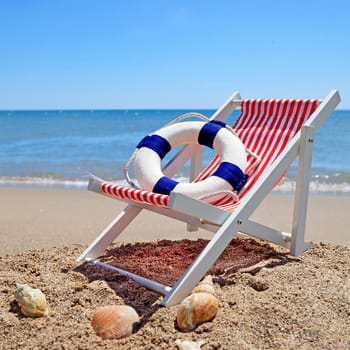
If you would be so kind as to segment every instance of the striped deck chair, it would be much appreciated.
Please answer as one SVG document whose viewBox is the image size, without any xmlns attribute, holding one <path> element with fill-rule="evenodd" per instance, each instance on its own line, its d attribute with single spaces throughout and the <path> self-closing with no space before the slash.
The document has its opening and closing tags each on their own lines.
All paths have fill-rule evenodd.
<svg viewBox="0 0 350 350">
<path fill-rule="evenodd" d="M 129 204 L 122 212 L 95 240 L 77 260 L 86 261 L 131 277 L 140 284 L 165 296 L 162 301 L 162 305 L 169 306 L 179 303 L 186 297 L 218 258 L 230 242 L 239 232 L 271 242 L 290 249 L 291 254 L 298 255 L 310 247 L 304 240 L 313 141 L 315 132 L 333 111 L 340 101 L 339 92 L 333 89 L 324 100 L 268 99 L 255 99 L 243 100 L 238 93 L 234 93 L 210 119 L 222 121 L 227 119 L 234 109 L 241 108 L 241 114 L 233 126 L 234 130 L 248 149 L 260 157 L 259 165 L 253 166 L 254 160 L 252 156 L 248 156 L 248 164 L 246 170 L 249 174 L 248 181 L 238 194 L 239 200 L 233 203 L 231 197 L 225 197 L 211 204 L 172 192 L 169 196 L 106 182 L 92 176 L 89 182 L 89 190 L 124 201 Z M 215 233 L 212 238 L 200 254 L 175 284 L 170 287 L 96 260 L 104 251 L 140 212 L 143 208 L 187 223 L 189 231 L 199 227 Z M 296 182 L 295 199 L 292 228 L 291 233 L 286 233 L 253 221 L 249 217 L 279 181 L 296 157 L 298 157 L 298 170 Z M 171 177 L 191 158 L 191 180 L 200 181 L 211 175 L 219 165 L 220 160 L 217 155 L 210 164 L 201 172 L 201 147 L 197 145 L 186 145 L 163 171 L 166 176 Z"/>
</svg>

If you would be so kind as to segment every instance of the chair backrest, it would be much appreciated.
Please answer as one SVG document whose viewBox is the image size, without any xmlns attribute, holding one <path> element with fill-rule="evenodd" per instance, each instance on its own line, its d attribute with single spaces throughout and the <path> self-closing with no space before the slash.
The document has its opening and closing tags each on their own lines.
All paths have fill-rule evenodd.
<svg viewBox="0 0 350 350">
<path fill-rule="evenodd" d="M 255 158 L 248 154 L 248 164 L 245 170 L 249 175 L 247 183 L 241 190 L 238 197 L 242 199 L 249 191 L 267 167 L 269 167 L 285 148 L 288 143 L 300 130 L 305 121 L 311 116 L 319 104 L 319 100 L 273 99 L 252 99 L 241 101 L 241 113 L 239 117 L 232 127 L 240 138 L 245 146 L 256 155 L 260 157 L 260 162 L 254 167 Z M 215 156 L 211 162 L 199 175 L 195 181 L 200 181 L 211 175 L 216 169 L 220 162 L 219 156 Z M 219 200 L 213 204 L 227 210 L 233 210 L 239 203 L 232 203 L 232 198 L 228 196 Z"/>
</svg>

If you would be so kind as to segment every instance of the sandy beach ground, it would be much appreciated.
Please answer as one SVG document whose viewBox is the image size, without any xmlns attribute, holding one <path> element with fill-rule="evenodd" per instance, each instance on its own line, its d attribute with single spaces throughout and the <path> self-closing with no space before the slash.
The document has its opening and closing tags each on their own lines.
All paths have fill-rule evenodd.
<svg viewBox="0 0 350 350">
<path fill-rule="evenodd" d="M 17 349 L 134 349 L 177 349 L 176 340 L 206 341 L 201 350 L 270 349 L 311 349 L 348 350 L 350 346 L 350 198 L 311 196 L 309 203 L 309 212 L 305 238 L 314 242 L 314 247 L 298 257 L 291 257 L 285 250 L 252 239 L 240 238 L 233 241 L 209 272 L 213 277 L 216 296 L 219 301 L 219 309 L 215 319 L 200 325 L 190 333 L 181 332 L 176 325 L 177 306 L 166 308 L 159 306 L 162 297 L 141 287 L 126 277 L 102 271 L 95 266 L 74 261 L 95 237 L 123 208 L 123 203 L 85 191 L 40 189 L 0 188 L 0 350 Z M 212 236 L 204 231 L 188 233 L 184 224 L 144 211 L 123 233 L 101 259 L 171 286 Z M 132 306 L 141 317 L 133 335 L 123 339 L 103 340 L 97 336 L 91 326 L 91 320 L 97 306 L 124 304 Z M 255 220 L 288 232 L 291 226 L 293 203 L 291 196 L 271 194 L 253 215 Z M 22 315 L 14 298 L 16 283 L 25 283 L 44 292 L 49 304 L 49 316 L 42 318 L 27 318 Z"/>
<path fill-rule="evenodd" d="M 0 246 L 0 256 L 38 248 L 60 247 L 74 243 L 89 244 L 97 235 L 125 207 L 123 203 L 97 194 L 86 191 L 16 188 L 0 188 L 0 220 L 1 224 L 0 235 L 2 242 Z M 350 197 L 332 197 L 310 196 L 305 239 L 317 242 L 324 242 L 344 245 L 350 247 Z M 126 242 L 149 241 L 158 239 L 211 238 L 211 233 L 202 230 L 188 234 L 186 227 L 183 223 L 148 212 L 143 211 L 119 237 L 118 241 Z M 292 223 L 293 197 L 289 195 L 281 195 L 271 194 L 256 211 L 253 216 L 255 220 L 290 233 Z"/>
</svg>

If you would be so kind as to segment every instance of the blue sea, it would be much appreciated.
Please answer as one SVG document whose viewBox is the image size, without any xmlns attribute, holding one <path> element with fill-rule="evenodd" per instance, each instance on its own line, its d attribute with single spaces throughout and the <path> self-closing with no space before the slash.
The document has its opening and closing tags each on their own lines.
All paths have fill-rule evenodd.
<svg viewBox="0 0 350 350">
<path fill-rule="evenodd" d="M 133 152 L 138 142 L 147 134 L 154 131 L 175 118 L 189 111 L 185 110 L 40 110 L 38 111 L 0 111 L 0 186 L 61 188 L 76 189 L 85 189 L 87 182 L 87 173 L 92 173 L 101 178 L 119 183 L 125 183 L 123 171 L 123 167 Z M 310 189 L 313 194 L 350 195 L 350 111 L 336 110 L 317 133 L 314 146 L 312 177 Z M 289 170 L 285 179 L 275 191 L 285 193 L 293 192 L 295 185 L 296 162 Z M 189 168 L 185 168 L 181 173 L 177 174 L 178 178 L 187 178 Z M 195 110 L 207 116 L 211 116 L 214 110 Z M 203 161 L 208 162 L 212 156 L 211 151 L 206 151 Z M 240 111 L 235 111 L 228 122 L 233 123 Z"/>
</svg>

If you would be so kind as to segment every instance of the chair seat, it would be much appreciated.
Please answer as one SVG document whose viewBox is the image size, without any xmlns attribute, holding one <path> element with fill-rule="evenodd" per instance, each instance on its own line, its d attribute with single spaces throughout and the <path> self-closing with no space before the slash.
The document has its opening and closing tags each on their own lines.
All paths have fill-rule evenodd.
<svg viewBox="0 0 350 350">
<path fill-rule="evenodd" d="M 165 208 L 169 207 L 168 206 L 169 196 L 148 191 L 120 185 L 114 184 L 110 182 L 102 181 L 99 185 L 99 192 L 108 196 L 113 197 L 117 199 L 131 202 L 137 205 L 138 203 Z M 221 209 L 228 211 L 232 211 L 239 206 L 240 201 L 234 202 L 228 198 L 227 200 L 221 202 L 223 203 L 215 206 Z"/>
</svg>

